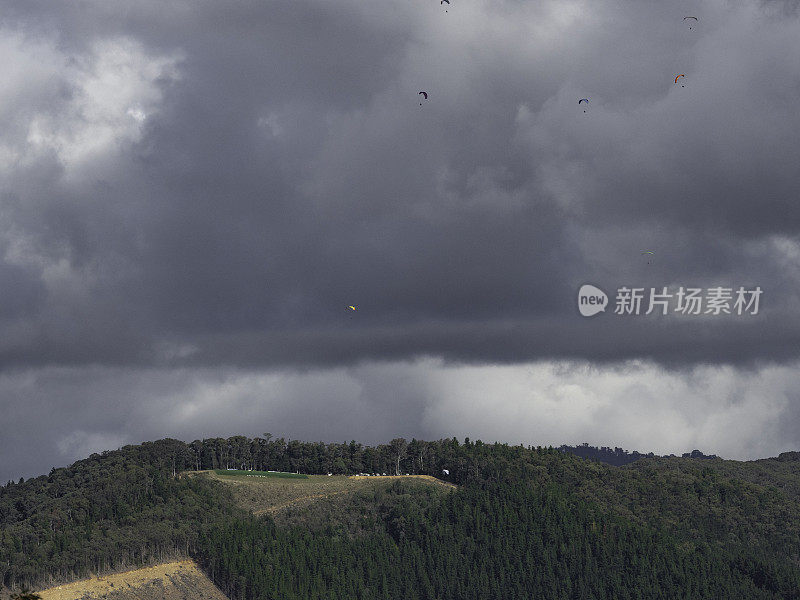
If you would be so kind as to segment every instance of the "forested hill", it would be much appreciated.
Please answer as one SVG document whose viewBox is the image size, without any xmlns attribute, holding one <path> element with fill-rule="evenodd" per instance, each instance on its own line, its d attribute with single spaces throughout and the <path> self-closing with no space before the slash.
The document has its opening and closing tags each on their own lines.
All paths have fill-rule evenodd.
<svg viewBox="0 0 800 600">
<path fill-rule="evenodd" d="M 24 584 L 38 588 L 95 573 L 187 556 L 194 557 L 221 588 L 234 598 L 437 598 L 441 599 L 496 598 L 800 598 L 800 453 L 786 453 L 777 458 L 747 462 L 647 456 L 621 468 L 586 460 L 557 449 L 452 440 L 429 442 L 397 439 L 386 445 L 304 443 L 266 437 L 251 439 L 239 436 L 186 443 L 167 439 L 96 455 L 44 476 L 0 487 L 0 576 L 5 586 Z M 182 477 L 181 472 L 231 467 L 309 473 L 405 473 L 434 475 L 461 486 L 447 495 L 422 494 L 400 481 L 385 492 L 358 500 L 375 504 L 370 520 L 338 519 L 332 514 L 327 529 L 280 528 L 267 516 L 257 518 L 236 507 L 230 486 L 206 476 Z"/>
<path fill-rule="evenodd" d="M 622 466 L 633 462 L 641 458 L 648 457 L 656 457 L 654 453 L 650 452 L 646 454 L 639 453 L 638 451 L 629 452 L 618 447 L 612 449 L 608 447 L 597 447 L 591 446 L 587 443 L 576 446 L 563 445 L 559 447 L 561 451 L 585 458 L 616 466 Z M 681 457 L 688 458 L 711 459 L 718 457 L 715 455 L 705 455 L 700 450 L 695 450 L 690 453 L 684 453 Z M 671 458 L 676 455 L 670 455 Z"/>
</svg>

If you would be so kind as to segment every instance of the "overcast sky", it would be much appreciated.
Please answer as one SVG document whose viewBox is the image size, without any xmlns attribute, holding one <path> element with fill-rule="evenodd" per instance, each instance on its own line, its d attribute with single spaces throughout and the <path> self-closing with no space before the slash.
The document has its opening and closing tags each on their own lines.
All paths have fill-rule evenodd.
<svg viewBox="0 0 800 600">
<path fill-rule="evenodd" d="M 405 0 L 115 1 L 0 0 L 0 481 L 42 474 L 94 452 L 152 439 L 272 434 L 311 441 L 385 442 L 394 437 L 456 437 L 538 445 L 586 442 L 669 454 L 699 449 L 728 458 L 753 460 L 800 448 L 800 22 L 797 2 L 496 0 Z M 762 289 L 757 314 L 614 314 L 615 292 L 621 287 Z M 578 313 L 578 289 L 588 282 L 609 294 L 609 309 L 590 318 Z"/>
</svg>

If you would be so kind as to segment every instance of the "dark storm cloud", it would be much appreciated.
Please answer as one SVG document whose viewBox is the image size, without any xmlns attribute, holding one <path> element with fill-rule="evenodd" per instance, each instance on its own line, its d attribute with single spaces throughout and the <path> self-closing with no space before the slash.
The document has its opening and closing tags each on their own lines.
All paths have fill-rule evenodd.
<svg viewBox="0 0 800 600">
<path fill-rule="evenodd" d="M 23 237 L 43 270 L 60 264 L 61 277 L 44 283 L 50 300 L 27 306 L 16 342 L 2 351 L 6 364 L 99 362 L 158 364 L 163 343 L 195 347 L 182 359 L 192 364 L 330 364 L 364 358 L 393 359 L 429 354 L 470 361 L 649 356 L 670 363 L 795 358 L 799 325 L 787 302 L 796 280 L 785 278 L 770 244 L 775 235 L 796 240 L 799 143 L 797 18 L 777 20 L 755 7 L 708 6 L 692 34 L 682 22 L 682 8 L 645 2 L 623 9 L 612 4 L 466 5 L 446 16 L 424 4 L 401 6 L 348 3 L 149 4 L 90 3 L 78 6 L 5 2 L 4 35 L 62 64 L 9 100 L 3 114 L 18 114 L 9 147 L 29 158 L 4 171 L 9 236 Z M 585 279 L 613 288 L 622 274 L 646 285 L 761 285 L 765 292 L 760 332 L 774 332 L 773 343 L 753 346 L 750 325 L 730 318 L 709 322 L 703 340 L 679 321 L 656 343 L 651 323 L 600 324 L 608 352 L 586 335 L 593 326 L 574 316 L 574 292 Z M 87 140 L 100 138 L 100 122 L 110 141 L 87 159 Z M 646 271 L 638 250 L 656 246 L 658 260 Z M 575 104 L 581 96 L 591 97 L 586 115 Z M 677 72 L 687 73 L 683 89 L 671 81 Z M 34 128 L 43 141 L 31 151 Z M 431 94 L 419 107 L 418 88 Z"/>
</svg>

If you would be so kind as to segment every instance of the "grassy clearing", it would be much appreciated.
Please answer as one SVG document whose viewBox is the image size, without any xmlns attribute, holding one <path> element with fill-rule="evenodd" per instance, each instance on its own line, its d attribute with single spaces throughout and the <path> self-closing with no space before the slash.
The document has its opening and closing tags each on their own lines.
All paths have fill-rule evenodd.
<svg viewBox="0 0 800 600">
<path fill-rule="evenodd" d="M 301 479 L 307 479 L 308 475 L 284 472 L 262 471 L 229 470 L 215 470 L 214 473 L 221 476 L 241 476 L 267 478 L 265 477 L 276 478 Z"/>
<path fill-rule="evenodd" d="M 441 480 L 429 475 L 413 475 L 391 476 L 360 476 L 349 476 L 350 479 L 361 480 L 393 480 L 402 479 L 407 480 L 411 478 L 446 487 L 452 489 L 458 489 L 457 485 Z"/>
<path fill-rule="evenodd" d="M 451 489 L 457 486 L 424 475 L 371 477 L 310 475 L 303 479 L 293 478 L 287 479 L 281 478 L 233 477 L 227 475 L 228 471 L 208 472 L 208 476 L 215 478 L 232 487 L 235 499 L 240 506 L 258 515 L 267 514 L 274 515 L 287 509 L 297 509 L 319 501 L 336 500 L 337 504 L 351 495 L 364 492 L 368 493 L 384 490 L 396 480 L 407 480 L 411 483 L 427 487 L 433 486 L 439 489 Z"/>
</svg>

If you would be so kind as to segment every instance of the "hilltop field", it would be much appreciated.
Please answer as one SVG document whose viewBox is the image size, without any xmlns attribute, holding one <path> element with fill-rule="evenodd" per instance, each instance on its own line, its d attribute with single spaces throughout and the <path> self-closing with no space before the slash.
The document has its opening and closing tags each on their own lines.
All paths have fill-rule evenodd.
<svg viewBox="0 0 800 600">
<path fill-rule="evenodd" d="M 237 505 L 257 516 L 268 514 L 280 525 L 303 522 L 306 526 L 315 523 L 321 527 L 328 523 L 341 521 L 343 505 L 360 505 L 359 499 L 365 501 L 374 499 L 376 495 L 387 490 L 394 482 L 401 481 L 409 492 L 432 489 L 436 492 L 446 492 L 458 486 L 427 475 L 375 476 L 343 476 L 309 475 L 302 478 L 262 477 L 258 473 L 214 471 L 203 471 L 195 474 L 190 472 L 186 475 L 197 475 L 217 480 L 231 487 Z"/>
</svg>

